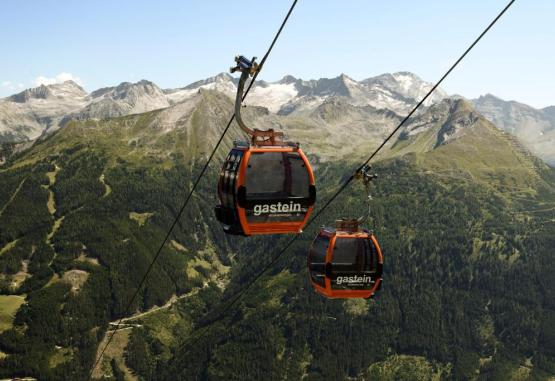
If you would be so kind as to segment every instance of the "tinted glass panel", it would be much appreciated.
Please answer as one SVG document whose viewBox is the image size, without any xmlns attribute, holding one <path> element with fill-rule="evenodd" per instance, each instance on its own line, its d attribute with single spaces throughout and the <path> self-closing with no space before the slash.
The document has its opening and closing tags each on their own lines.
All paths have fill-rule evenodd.
<svg viewBox="0 0 555 381">
<path fill-rule="evenodd" d="M 309 198 L 309 175 L 302 159 L 297 152 L 267 152 L 265 153 L 252 153 L 247 165 L 245 186 L 247 191 L 246 197 L 247 201 L 252 203 L 250 207 L 246 208 L 247 220 L 251 223 L 292 222 L 302 221 L 308 210 L 308 202 L 301 198 Z"/>
<path fill-rule="evenodd" d="M 290 165 L 291 169 L 291 187 L 288 191 L 290 196 L 299 197 L 309 197 L 309 190 L 310 180 L 308 172 L 305 164 L 302 158 L 298 153 L 294 152 L 295 153 L 287 153 L 287 160 Z"/>
<path fill-rule="evenodd" d="M 281 198 L 287 196 L 285 189 L 285 183 L 286 177 L 283 153 L 279 152 L 269 152 L 267 153 L 252 153 L 248 162 L 246 174 L 246 178 L 247 198 Z"/>
<path fill-rule="evenodd" d="M 247 166 L 246 177 L 247 198 L 273 197 L 277 198 L 298 197 L 309 197 L 309 175 L 304 162 L 297 152 L 267 152 L 265 153 L 252 153 Z"/>
<path fill-rule="evenodd" d="M 325 259 L 330 240 L 327 236 L 318 236 L 313 243 L 310 250 L 309 257 L 309 270 L 311 278 L 315 283 L 325 287 Z"/>
<path fill-rule="evenodd" d="M 337 237 L 333 251 L 331 281 L 332 285 L 332 289 L 371 289 L 374 285 L 376 278 L 374 271 L 377 265 L 377 259 L 376 250 L 372 241 L 368 238 L 345 238 Z"/>
<path fill-rule="evenodd" d="M 243 156 L 243 152 L 239 150 L 232 150 L 228 156 L 224 164 L 220 174 L 219 187 L 219 194 L 222 205 L 228 208 L 235 208 L 235 187 L 239 166 Z"/>
</svg>

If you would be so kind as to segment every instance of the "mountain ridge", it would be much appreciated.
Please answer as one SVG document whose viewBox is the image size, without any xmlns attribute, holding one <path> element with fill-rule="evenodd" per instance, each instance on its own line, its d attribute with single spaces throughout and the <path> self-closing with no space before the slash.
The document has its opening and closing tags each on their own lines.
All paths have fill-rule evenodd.
<svg viewBox="0 0 555 381">
<path fill-rule="evenodd" d="M 64 83 L 29 89 L 0 100 L 0 140 L 12 144 L 24 141 L 33 141 L 59 128 L 71 120 L 102 119 L 163 109 L 192 97 L 201 90 L 216 90 L 233 99 L 235 94 L 237 79 L 227 73 L 220 73 L 214 76 L 194 82 L 182 88 L 162 89 L 151 81 L 142 80 L 135 83 L 123 82 L 116 86 L 101 88 L 87 94 L 76 82 L 69 81 Z M 413 73 L 403 71 L 394 73 L 387 73 L 357 81 L 345 74 L 336 77 L 305 80 L 286 75 L 278 81 L 271 82 L 259 81 L 255 83 L 245 105 L 265 107 L 274 115 L 314 119 L 323 107 L 339 107 L 337 99 L 342 99 L 343 103 L 362 108 L 350 115 L 361 121 L 362 113 L 355 117 L 365 106 L 387 110 L 401 116 L 406 114 L 432 85 L 422 80 Z M 514 101 L 506 102 L 490 94 L 471 101 L 475 108 L 498 127 L 515 135 L 532 151 L 550 164 L 555 165 L 555 107 L 538 110 Z M 449 96 L 439 89 L 426 101 L 425 106 L 430 107 Z M 368 112 L 370 121 L 376 118 Z"/>
<path fill-rule="evenodd" d="M 59 97 L 63 94 L 66 96 L 86 97 L 87 93 L 82 87 L 72 80 L 69 80 L 59 84 L 43 85 L 34 88 L 30 88 L 18 93 L 5 98 L 10 101 L 18 103 L 24 103 L 32 99 L 46 99 L 50 97 Z"/>
<path fill-rule="evenodd" d="M 0 137 L 4 136 L 3 141 L 16 142 L 35 139 L 48 131 L 52 132 L 71 119 L 102 119 L 128 114 L 145 112 L 170 106 L 192 96 L 201 89 L 210 89 L 217 90 L 233 98 L 236 90 L 237 79 L 226 73 L 220 73 L 212 77 L 192 83 L 181 88 L 163 90 L 151 81 L 142 80 L 135 83 L 123 82 L 116 86 L 106 87 L 87 93 L 78 85 L 72 81 L 29 89 L 0 100 Z M 255 84 L 246 103 L 255 106 L 265 106 L 273 113 L 290 114 L 295 108 L 299 113 L 317 106 L 329 97 L 343 96 L 354 104 L 378 106 L 395 110 L 398 105 L 403 104 L 407 107 L 408 103 L 414 104 L 415 100 L 396 94 L 392 102 L 383 101 L 387 96 L 382 94 L 374 97 L 366 93 L 377 90 L 368 88 L 344 74 L 334 78 L 321 78 L 317 80 L 302 80 L 288 75 L 275 82 L 260 81 Z M 427 85 L 413 74 L 414 83 Z M 43 112 L 38 114 L 35 109 L 38 105 Z"/>
</svg>

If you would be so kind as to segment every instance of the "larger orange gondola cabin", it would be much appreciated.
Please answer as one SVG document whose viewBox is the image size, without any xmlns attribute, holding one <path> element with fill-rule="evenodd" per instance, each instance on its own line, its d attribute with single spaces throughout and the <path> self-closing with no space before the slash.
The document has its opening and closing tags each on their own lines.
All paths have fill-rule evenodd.
<svg viewBox="0 0 555 381">
<path fill-rule="evenodd" d="M 221 222 L 226 233 L 244 235 L 294 233 L 299 233 L 307 222 L 315 202 L 316 194 L 314 175 L 307 158 L 298 145 L 290 143 L 271 145 L 252 145 L 236 142 L 225 162 L 221 171 L 218 184 L 218 195 L 221 203 L 216 208 L 217 219 Z"/>
</svg>

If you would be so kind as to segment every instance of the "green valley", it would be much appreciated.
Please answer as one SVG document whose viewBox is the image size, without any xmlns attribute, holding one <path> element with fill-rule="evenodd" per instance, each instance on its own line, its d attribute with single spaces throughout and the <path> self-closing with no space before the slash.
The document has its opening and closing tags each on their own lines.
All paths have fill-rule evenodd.
<svg viewBox="0 0 555 381">
<path fill-rule="evenodd" d="M 438 103 L 411 120 L 396 142 L 373 164 L 379 178 L 374 183 L 370 225 L 381 243 L 385 258 L 384 286 L 377 298 L 369 301 L 326 300 L 313 292 L 306 276 L 306 253 L 319 225 L 330 224 L 339 216 L 358 216 L 365 197 L 361 184 L 350 186 L 231 309 L 225 304 L 266 266 L 291 237 L 226 237 L 213 214 L 217 173 L 233 139 L 241 136 L 234 125 L 130 310 L 132 314 L 124 315 L 129 301 L 230 115 L 233 103 L 219 92 L 202 90 L 192 98 L 162 110 L 102 120 L 73 121 L 27 150 L 14 154 L 0 169 L 0 323 L 0 378 L 29 376 L 42 380 L 85 380 L 116 322 L 123 317 L 123 324 L 93 375 L 93 379 L 132 380 L 246 380 L 250 379 L 359 380 L 459 379 L 464 380 L 548 379 L 555 376 L 555 257 L 555 171 L 520 146 L 516 140 L 483 119 L 467 102 L 448 100 Z M 302 135 L 316 170 L 319 206 L 324 203 L 400 118 L 383 110 L 350 108 L 339 102 L 330 102 L 313 116 L 273 115 L 258 107 L 248 107 L 245 116 L 263 125 L 277 124 L 296 139 Z M 338 139 L 314 139 L 325 122 L 325 134 L 333 135 L 333 126 L 344 123 Z M 349 127 L 363 135 L 349 147 Z M 365 115 L 373 115 L 372 123 L 364 124 Z"/>
</svg>

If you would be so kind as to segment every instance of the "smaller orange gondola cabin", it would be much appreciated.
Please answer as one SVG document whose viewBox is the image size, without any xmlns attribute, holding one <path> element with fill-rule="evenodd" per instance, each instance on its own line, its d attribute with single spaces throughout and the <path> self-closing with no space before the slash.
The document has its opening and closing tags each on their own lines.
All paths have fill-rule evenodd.
<svg viewBox="0 0 555 381">
<path fill-rule="evenodd" d="M 381 288 L 383 264 L 383 256 L 377 240 L 371 232 L 359 228 L 359 221 L 355 220 L 339 220 L 336 224 L 336 228 L 326 227 L 321 228 L 311 246 L 308 258 L 308 269 L 310 281 L 316 292 L 329 298 L 371 298 Z"/>
<path fill-rule="evenodd" d="M 224 231 L 229 234 L 244 235 L 299 233 L 305 225 L 312 211 L 316 196 L 314 175 L 307 158 L 296 143 L 267 144 L 249 144 L 245 142 L 235 142 L 221 170 L 218 185 L 218 192 L 220 203 L 215 209 L 217 219 L 222 223 Z"/>
</svg>

